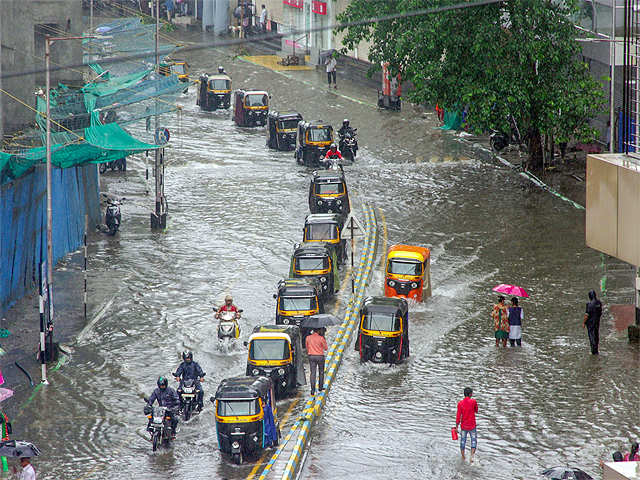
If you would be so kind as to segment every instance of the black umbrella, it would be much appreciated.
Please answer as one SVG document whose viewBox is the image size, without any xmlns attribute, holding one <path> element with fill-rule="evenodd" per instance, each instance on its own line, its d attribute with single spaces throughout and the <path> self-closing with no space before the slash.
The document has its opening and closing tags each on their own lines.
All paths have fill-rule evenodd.
<svg viewBox="0 0 640 480">
<path fill-rule="evenodd" d="M 317 314 L 306 318 L 301 322 L 301 327 L 314 329 L 321 328 L 334 325 L 339 325 L 343 322 L 335 316 L 328 314 Z"/>
<path fill-rule="evenodd" d="M 593 478 L 585 472 L 580 469 L 576 468 L 568 467 L 553 467 L 542 472 L 542 475 L 549 477 L 552 480 L 556 479 L 559 480 L 567 479 L 570 480 L 593 480 Z"/>
<path fill-rule="evenodd" d="M 324 50 L 320 51 L 319 58 L 320 56 L 320 62 L 322 63 L 326 62 L 327 58 L 333 55 L 336 50 L 337 49 L 327 49 L 329 50 Z"/>
<path fill-rule="evenodd" d="M 12 440 L 10 441 L 6 441 L 0 442 L 0 456 L 11 457 L 31 457 L 38 456 L 40 453 L 39 449 L 33 444 L 28 442 Z"/>
</svg>

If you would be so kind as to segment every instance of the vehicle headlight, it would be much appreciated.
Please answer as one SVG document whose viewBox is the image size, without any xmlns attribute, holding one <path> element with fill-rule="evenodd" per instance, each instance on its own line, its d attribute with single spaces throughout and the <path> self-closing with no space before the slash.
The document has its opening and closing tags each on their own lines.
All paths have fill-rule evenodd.
<svg viewBox="0 0 640 480">
<path fill-rule="evenodd" d="M 258 369 L 253 369 L 252 371 L 252 375 L 256 376 L 260 373 Z"/>
<path fill-rule="evenodd" d="M 236 449 L 239 448 L 240 448 L 240 444 L 236 441 L 235 440 L 232 444 L 232 448 Z"/>
<path fill-rule="evenodd" d="M 286 381 L 282 381 L 282 386 L 285 387 L 286 385 Z"/>
<path fill-rule="evenodd" d="M 379 359 L 382 357 L 382 353 L 378 351 L 378 352 L 375 353 L 375 357 Z"/>
<path fill-rule="evenodd" d="M 278 371 L 277 371 L 280 376 L 283 376 L 285 374 L 285 370 L 283 368 L 279 368 Z"/>
<path fill-rule="evenodd" d="M 328 288 L 329 287 L 325 284 L 323 284 L 322 288 L 323 290 L 327 290 Z"/>
<path fill-rule="evenodd" d="M 254 435 L 253 437 L 253 441 L 256 442 L 258 441 L 258 439 L 257 435 Z"/>
<path fill-rule="evenodd" d="M 417 289 L 418 285 L 416 282 L 412 282 L 411 284 L 411 288 L 415 289 L 416 287 Z"/>
<path fill-rule="evenodd" d="M 392 351 L 392 355 L 393 353 L 394 355 L 397 353 L 396 349 L 393 349 Z"/>
<path fill-rule="evenodd" d="M 288 325 L 289 323 L 289 319 L 285 318 L 284 320 L 283 318 L 283 323 L 284 325 Z"/>
<path fill-rule="evenodd" d="M 394 280 L 390 280 L 388 283 L 389 286 L 394 287 L 396 283 Z"/>
<path fill-rule="evenodd" d="M 323 283 L 325 283 L 327 281 L 326 277 L 322 276 L 324 277 L 320 277 L 320 281 Z"/>
<path fill-rule="evenodd" d="M 322 205 L 323 203 L 323 201 L 322 200 L 318 200 L 317 203 L 318 205 Z"/>
<path fill-rule="evenodd" d="M 342 204 L 342 201 L 341 200 L 337 200 L 337 204 L 340 205 Z"/>
</svg>

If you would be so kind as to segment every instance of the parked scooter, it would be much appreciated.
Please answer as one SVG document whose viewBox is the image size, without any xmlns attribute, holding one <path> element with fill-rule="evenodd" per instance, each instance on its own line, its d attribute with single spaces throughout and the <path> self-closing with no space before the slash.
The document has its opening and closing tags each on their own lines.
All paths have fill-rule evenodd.
<svg viewBox="0 0 640 480">
<path fill-rule="evenodd" d="M 499 152 L 510 146 L 516 146 L 525 152 L 528 147 L 528 135 L 522 136 L 515 119 L 510 113 L 508 119 L 510 126 L 510 132 L 509 134 L 495 130 L 492 130 L 490 137 L 490 146 L 494 151 Z"/>
<path fill-rule="evenodd" d="M 240 329 L 238 321 L 243 310 L 239 308 L 238 312 L 226 311 L 220 313 L 218 328 L 218 338 L 220 347 L 223 351 L 228 352 L 233 344 L 240 337 Z M 214 306 L 214 310 L 218 310 Z"/>
<path fill-rule="evenodd" d="M 126 157 L 112 161 L 111 162 L 99 163 L 99 170 L 101 174 L 104 174 L 109 168 L 113 171 L 117 170 L 122 171 L 126 171 Z"/>
<path fill-rule="evenodd" d="M 113 236 L 119 229 L 121 221 L 121 216 L 120 203 L 114 200 L 108 200 L 105 216 L 105 223 L 108 230 L 108 234 Z"/>
<path fill-rule="evenodd" d="M 151 436 L 152 450 L 156 451 L 159 446 L 169 447 L 171 440 L 171 428 L 172 424 L 171 413 L 166 407 L 145 405 L 144 409 L 144 413 L 149 420 L 147 428 Z M 146 397 L 143 400 L 148 401 Z"/>
<path fill-rule="evenodd" d="M 339 144 L 339 148 L 344 158 L 353 161 L 355 161 L 358 148 L 357 137 L 357 129 L 354 128 L 349 131 L 345 132 L 345 134 L 340 136 Z"/>
</svg>

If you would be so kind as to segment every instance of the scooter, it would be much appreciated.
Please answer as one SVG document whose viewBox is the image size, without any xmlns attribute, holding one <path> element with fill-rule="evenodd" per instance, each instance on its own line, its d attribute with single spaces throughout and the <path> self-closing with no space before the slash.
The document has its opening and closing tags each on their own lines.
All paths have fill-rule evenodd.
<svg viewBox="0 0 640 480">
<path fill-rule="evenodd" d="M 344 157 L 345 158 L 350 160 L 355 161 L 358 148 L 357 137 L 357 129 L 353 129 L 350 131 L 345 132 L 345 134 L 340 136 L 339 144 L 339 148 Z"/>
<path fill-rule="evenodd" d="M 229 311 L 220 312 L 218 316 L 220 320 L 218 326 L 218 339 L 220 347 L 223 351 L 228 352 L 230 349 L 232 344 L 239 338 L 240 332 L 240 328 L 238 322 L 240 315 L 243 311 L 241 308 L 237 313 Z M 215 306 L 213 310 L 217 310 Z"/>
<path fill-rule="evenodd" d="M 121 221 L 120 203 L 114 200 L 108 200 L 105 216 L 105 223 L 108 230 L 108 234 L 113 236 L 119 229 Z"/>
<path fill-rule="evenodd" d="M 508 118 L 510 126 L 510 134 L 495 130 L 492 130 L 490 137 L 490 146 L 494 151 L 499 152 L 510 146 L 516 146 L 521 150 L 526 151 L 528 144 L 528 136 L 526 135 L 522 137 L 515 118 L 509 113 Z"/>
</svg>

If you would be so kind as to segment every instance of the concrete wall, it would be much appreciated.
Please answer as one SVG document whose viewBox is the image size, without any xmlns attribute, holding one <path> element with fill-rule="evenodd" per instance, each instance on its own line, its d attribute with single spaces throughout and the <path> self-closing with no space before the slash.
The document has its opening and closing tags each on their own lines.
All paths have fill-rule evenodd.
<svg viewBox="0 0 640 480">
<path fill-rule="evenodd" d="M 0 0 L 0 52 L 3 74 L 44 68 L 44 38 L 42 34 L 46 32 L 53 36 L 70 36 L 81 35 L 83 30 L 81 0 Z M 3 119 L 5 135 L 34 122 L 34 112 L 6 95 L 1 93 L 0 114 Z M 40 74 L 4 79 L 1 87 L 31 106 L 35 106 L 35 89 L 44 85 L 44 74 Z M 82 62 L 81 40 L 59 42 L 52 47 L 52 66 L 66 64 L 77 64 Z M 82 75 L 77 69 L 54 72 L 50 78 L 53 86 L 60 82 L 70 84 L 76 84 L 82 81 Z M 48 25 L 39 29 L 37 25 Z"/>
</svg>

